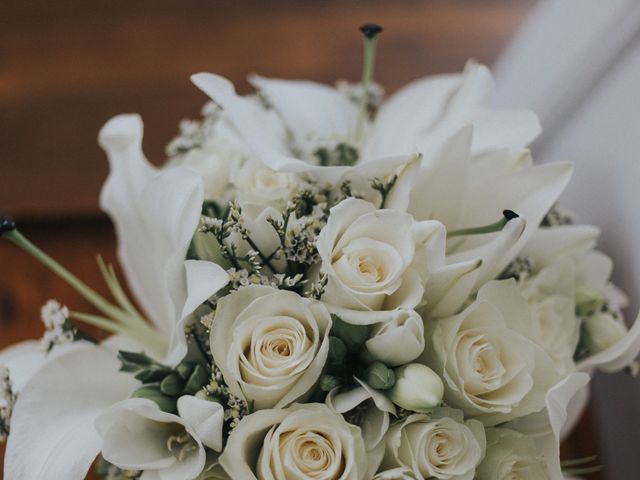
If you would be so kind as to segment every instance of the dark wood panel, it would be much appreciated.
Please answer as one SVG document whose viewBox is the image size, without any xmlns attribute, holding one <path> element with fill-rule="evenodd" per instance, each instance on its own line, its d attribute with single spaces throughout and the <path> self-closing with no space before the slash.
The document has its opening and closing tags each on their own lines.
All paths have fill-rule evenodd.
<svg viewBox="0 0 640 480">
<path fill-rule="evenodd" d="M 491 63 L 531 6 L 533 0 L 419 1 L 325 1 L 225 2 L 190 0 L 178 2 L 166 0 L 128 2 L 123 0 L 82 2 L 68 0 L 60 2 L 5 0 L 0 9 L 0 210 L 20 217 L 39 218 L 97 215 L 97 192 L 106 174 L 106 162 L 95 141 L 99 128 L 111 115 L 135 110 L 143 115 L 147 126 L 145 145 L 152 160 L 162 162 L 164 145 L 172 136 L 181 117 L 196 116 L 205 97 L 189 83 L 189 74 L 204 70 L 219 72 L 238 83 L 244 92 L 247 88 L 245 74 L 255 71 L 265 75 L 309 78 L 332 83 L 337 78 L 357 79 L 360 71 L 361 41 L 357 26 L 375 20 L 386 28 L 379 46 L 377 78 L 391 91 L 419 75 L 461 69 L 468 57 Z"/>
</svg>

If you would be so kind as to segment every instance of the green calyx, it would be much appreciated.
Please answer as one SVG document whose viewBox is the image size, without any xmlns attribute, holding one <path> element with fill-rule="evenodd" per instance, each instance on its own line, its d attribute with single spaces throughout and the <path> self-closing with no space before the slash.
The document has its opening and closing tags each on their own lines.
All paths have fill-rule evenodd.
<svg viewBox="0 0 640 480">
<path fill-rule="evenodd" d="M 338 316 L 332 313 L 331 317 L 333 322 L 331 331 L 331 335 L 340 339 L 344 344 L 349 352 L 358 353 L 362 347 L 365 341 L 369 338 L 370 328 L 368 325 L 356 325 L 345 322 Z"/>
<path fill-rule="evenodd" d="M 368 366 L 364 373 L 364 380 L 368 385 L 377 390 L 387 390 L 395 386 L 396 378 L 394 371 L 381 362 L 377 361 Z"/>
<path fill-rule="evenodd" d="M 175 412 L 177 399 L 184 395 L 195 395 L 208 384 L 211 374 L 209 369 L 200 364 L 189 362 L 183 362 L 174 368 L 163 365 L 143 353 L 119 351 L 118 357 L 122 363 L 121 371 L 132 373 L 144 386 L 135 391 L 133 395 L 134 398 L 146 398 L 155 402 L 161 409 L 170 413 Z"/>
</svg>

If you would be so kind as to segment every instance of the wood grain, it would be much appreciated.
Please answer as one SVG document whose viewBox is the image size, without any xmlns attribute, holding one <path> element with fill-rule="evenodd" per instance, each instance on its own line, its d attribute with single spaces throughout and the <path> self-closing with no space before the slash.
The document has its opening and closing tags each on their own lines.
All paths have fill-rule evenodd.
<svg viewBox="0 0 640 480">
<path fill-rule="evenodd" d="M 50 1 L 39 0 L 4 0 L 0 5 L 0 213 L 16 216 L 26 234 L 98 291 L 106 293 L 93 258 L 98 251 L 109 261 L 115 261 L 115 243 L 110 223 L 98 212 L 98 192 L 107 172 L 106 159 L 95 143 L 99 127 L 114 114 L 133 111 L 141 113 L 146 123 L 145 150 L 154 163 L 162 163 L 164 146 L 176 131 L 179 119 L 197 116 L 205 97 L 188 82 L 191 73 L 211 70 L 232 79 L 243 93 L 249 89 L 244 78 L 249 73 L 332 82 L 339 77 L 357 81 L 361 63 L 361 39 L 357 27 L 364 22 L 378 22 L 386 28 L 379 43 L 376 78 L 391 92 L 412 79 L 430 73 L 460 70 L 469 57 L 490 64 L 535 2 L 531 0 L 501 0 L 291 1 L 136 0 Z M 49 298 L 57 298 L 76 310 L 91 311 L 90 307 L 69 287 L 7 243 L 0 243 L 0 349 L 19 340 L 40 337 L 42 330 L 38 309 Z M 567 459 L 598 452 L 588 416 L 563 449 Z"/>
</svg>

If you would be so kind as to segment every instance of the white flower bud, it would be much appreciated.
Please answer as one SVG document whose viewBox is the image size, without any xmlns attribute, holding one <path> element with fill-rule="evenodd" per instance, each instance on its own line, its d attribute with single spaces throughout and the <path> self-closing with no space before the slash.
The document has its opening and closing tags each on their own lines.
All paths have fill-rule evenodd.
<svg viewBox="0 0 640 480">
<path fill-rule="evenodd" d="M 588 335 L 588 345 L 589 351 L 593 354 L 605 350 L 613 345 L 623 338 L 627 333 L 627 328 L 622 322 L 618 321 L 609 313 L 597 313 L 584 320 L 584 325 Z"/>
<path fill-rule="evenodd" d="M 396 383 L 389 393 L 389 398 L 397 405 L 405 409 L 417 412 L 426 412 L 438 405 L 442 402 L 444 391 L 444 386 L 442 381 L 438 375 L 431 369 L 423 364 L 411 363 L 395 369 L 396 379 Z"/>
</svg>

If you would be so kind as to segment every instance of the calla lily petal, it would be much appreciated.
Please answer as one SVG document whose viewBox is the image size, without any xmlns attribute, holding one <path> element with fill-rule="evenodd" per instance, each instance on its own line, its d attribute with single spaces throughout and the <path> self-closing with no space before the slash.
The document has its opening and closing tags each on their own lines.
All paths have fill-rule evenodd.
<svg viewBox="0 0 640 480">
<path fill-rule="evenodd" d="M 178 399 L 177 406 L 180 417 L 184 419 L 186 424 L 190 426 L 204 445 L 217 452 L 222 451 L 223 443 L 224 409 L 221 404 L 207 400 L 201 399 L 194 396 L 185 395 Z"/>
<path fill-rule="evenodd" d="M 329 142 L 333 143 L 344 141 L 354 137 L 359 110 L 358 106 L 334 88 L 310 81 L 297 81 L 265 78 L 257 75 L 253 75 L 249 77 L 250 83 L 262 93 L 280 116 L 295 140 L 296 146 L 305 152 L 311 152 L 319 146 L 323 146 Z"/>
<path fill-rule="evenodd" d="M 585 359 L 576 366 L 580 371 L 588 371 L 595 368 L 605 372 L 616 372 L 621 370 L 630 364 L 640 353 L 640 314 L 639 314 L 629 332 L 619 341 L 610 347 Z"/>
<path fill-rule="evenodd" d="M 101 440 L 93 425 L 95 418 L 105 408 L 127 397 L 138 384 L 130 375 L 119 372 L 120 363 L 110 351 L 90 344 L 81 343 L 72 350 L 53 359 L 39 370 L 23 388 L 13 411 L 11 430 L 6 453 L 4 479 L 16 480 L 46 478 L 83 479 L 101 447 Z"/>
<path fill-rule="evenodd" d="M 304 162 L 291 156 L 287 143 L 286 132 L 278 117 L 261 106 L 257 99 L 242 97 L 237 94 L 233 85 L 230 81 L 218 75 L 207 73 L 199 73 L 190 77 L 193 83 L 225 110 L 232 124 L 254 153 L 266 166 L 277 171 L 306 171 L 311 166 Z"/>
<path fill-rule="evenodd" d="M 229 281 L 229 277 L 226 271 L 218 265 L 212 262 L 197 260 L 188 260 L 184 262 L 184 267 L 186 275 L 187 295 L 180 317 L 172 336 L 170 352 L 166 360 L 167 363 L 174 365 L 180 362 L 184 357 L 187 352 L 187 343 L 184 334 L 184 326 L 191 315 L 200 305 L 226 285 Z"/>
<path fill-rule="evenodd" d="M 33 375 L 45 364 L 47 360 L 46 355 L 38 341 L 34 340 L 28 340 L 10 346 L 0 352 L 0 365 L 6 366 L 9 370 L 13 388 L 15 392 L 19 392 Z"/>
<path fill-rule="evenodd" d="M 99 141 L 109 157 L 111 171 L 102 191 L 101 206 L 111 217 L 114 222 L 119 241 L 119 257 L 129 284 L 153 323 L 168 336 L 172 334 L 186 297 L 186 288 L 182 263 L 199 220 L 201 206 L 204 198 L 202 180 L 198 174 L 187 168 L 175 167 L 159 172 L 147 162 L 141 149 L 142 135 L 142 122 L 138 115 L 120 115 L 110 120 L 100 132 Z"/>
</svg>

